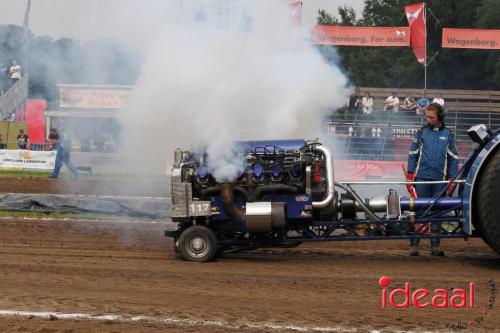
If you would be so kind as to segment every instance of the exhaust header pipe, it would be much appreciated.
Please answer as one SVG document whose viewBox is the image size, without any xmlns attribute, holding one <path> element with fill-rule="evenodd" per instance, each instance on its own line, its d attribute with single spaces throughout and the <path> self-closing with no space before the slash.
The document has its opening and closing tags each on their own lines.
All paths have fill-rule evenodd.
<svg viewBox="0 0 500 333">
<path fill-rule="evenodd" d="M 314 148 L 321 152 L 325 159 L 326 168 L 327 188 L 327 194 L 325 198 L 321 201 L 313 201 L 312 204 L 313 208 L 320 209 L 328 207 L 331 203 L 334 197 L 334 170 L 332 156 L 330 152 L 326 147 L 322 146 L 318 146 Z"/>
</svg>

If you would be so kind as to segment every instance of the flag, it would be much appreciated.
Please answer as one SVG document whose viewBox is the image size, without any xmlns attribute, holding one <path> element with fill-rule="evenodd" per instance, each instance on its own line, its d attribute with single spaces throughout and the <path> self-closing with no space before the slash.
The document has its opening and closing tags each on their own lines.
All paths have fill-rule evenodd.
<svg viewBox="0 0 500 333">
<path fill-rule="evenodd" d="M 300 26 L 301 25 L 302 15 L 302 2 L 300 1 L 296 1 L 294 2 L 289 4 L 289 15 L 291 23 L 294 25 Z"/>
<path fill-rule="evenodd" d="M 426 64 L 426 33 L 425 10 L 425 3 L 418 3 L 405 6 L 405 13 L 408 20 L 409 25 L 410 29 L 410 43 L 413 49 L 413 51 L 419 63 Z"/>
<path fill-rule="evenodd" d="M 31 0 L 28 0 L 23 23 L 23 38 L 22 43 L 23 41 L 23 47 L 26 47 L 27 43 L 29 39 L 29 18 L 31 6 Z"/>
<path fill-rule="evenodd" d="M 23 23 L 23 24 L 22 47 L 24 55 L 24 73 L 27 73 L 28 67 L 28 59 L 29 37 L 29 18 L 31 6 L 31 0 L 28 0 Z"/>
</svg>

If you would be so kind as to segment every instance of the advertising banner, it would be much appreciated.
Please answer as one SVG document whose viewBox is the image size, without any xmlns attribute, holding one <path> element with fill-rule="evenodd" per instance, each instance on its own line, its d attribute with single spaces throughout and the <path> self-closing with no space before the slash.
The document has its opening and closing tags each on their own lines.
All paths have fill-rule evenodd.
<svg viewBox="0 0 500 333">
<path fill-rule="evenodd" d="M 393 139 L 412 139 L 417 131 L 417 128 L 413 127 L 403 126 L 392 125 L 394 126 L 391 126 L 392 136 Z"/>
<path fill-rule="evenodd" d="M 442 37 L 442 48 L 459 48 L 482 49 L 500 49 L 500 30 L 463 29 L 443 28 Z"/>
<path fill-rule="evenodd" d="M 400 161 L 379 161 L 357 160 L 334 160 L 335 180 L 338 181 L 364 181 L 368 179 L 379 178 L 379 180 L 400 178 L 402 181 L 404 177 L 401 168 L 402 163 L 407 164 Z"/>
<path fill-rule="evenodd" d="M 26 101 L 26 120 L 28 131 L 28 133 L 31 143 L 45 143 L 45 119 L 44 114 L 46 107 L 46 100 L 40 99 L 31 99 Z"/>
<path fill-rule="evenodd" d="M 60 108 L 81 108 L 104 109 L 119 109 L 127 105 L 128 99 L 131 97 L 132 91 L 131 89 L 110 89 L 100 88 L 74 87 L 64 86 L 60 88 Z"/>
<path fill-rule="evenodd" d="M 410 44 L 409 27 L 364 27 L 315 25 L 313 32 L 313 43 L 321 45 L 334 45 L 357 46 L 383 46 L 388 47 L 409 46 Z"/>
<path fill-rule="evenodd" d="M 18 150 L 12 150 L 2 149 L 0 152 L 0 168 L 17 168 L 26 169 L 49 170 L 53 170 L 55 163 L 56 151 L 40 151 Z"/>
</svg>

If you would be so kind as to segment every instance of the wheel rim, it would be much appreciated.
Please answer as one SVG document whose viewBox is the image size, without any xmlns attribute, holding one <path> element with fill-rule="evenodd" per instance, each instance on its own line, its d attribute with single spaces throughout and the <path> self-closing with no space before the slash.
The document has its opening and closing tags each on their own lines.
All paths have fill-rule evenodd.
<svg viewBox="0 0 500 333">
<path fill-rule="evenodd" d="M 186 251 L 188 255 L 194 258 L 201 258 L 205 256 L 209 253 L 210 249 L 210 245 L 208 241 L 204 238 L 199 236 L 194 236 L 196 237 L 191 238 L 186 247 Z"/>
</svg>

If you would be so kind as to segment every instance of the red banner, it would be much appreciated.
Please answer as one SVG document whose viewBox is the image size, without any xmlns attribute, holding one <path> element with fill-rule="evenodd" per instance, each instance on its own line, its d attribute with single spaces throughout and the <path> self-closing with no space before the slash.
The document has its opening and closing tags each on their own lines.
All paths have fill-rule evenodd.
<svg viewBox="0 0 500 333">
<path fill-rule="evenodd" d="M 404 176 L 401 167 L 402 164 L 407 164 L 405 162 L 381 161 L 353 160 L 334 160 L 334 168 L 335 180 L 342 181 L 364 181 L 368 178 L 372 179 L 376 177 L 382 179 L 399 179 L 404 180 Z"/>
<path fill-rule="evenodd" d="M 321 45 L 335 45 L 358 46 L 387 46 L 391 47 L 398 46 L 410 46 L 409 31 L 409 27 L 364 27 L 315 25 L 313 33 L 313 43 Z"/>
<path fill-rule="evenodd" d="M 302 2 L 300 1 L 296 1 L 294 2 L 289 4 L 289 14 L 291 23 L 294 25 L 300 26 L 301 25 L 302 17 Z"/>
<path fill-rule="evenodd" d="M 411 44 L 414 53 L 419 63 L 426 64 L 426 33 L 425 10 L 425 3 L 417 3 L 405 6 L 405 13 L 409 23 L 410 28 Z"/>
<path fill-rule="evenodd" d="M 26 100 L 26 120 L 28 133 L 31 143 L 45 143 L 45 119 L 44 114 L 46 107 L 46 101 L 42 99 L 37 99 L 33 100 Z"/>
<path fill-rule="evenodd" d="M 443 28 L 442 37 L 442 48 L 460 48 L 483 49 L 500 49 L 500 30 L 463 29 Z"/>
</svg>

